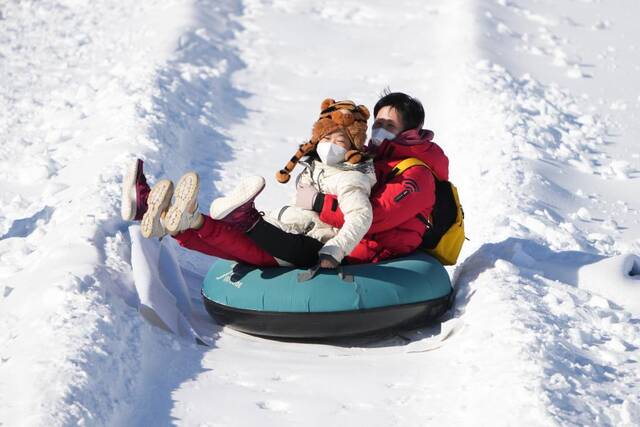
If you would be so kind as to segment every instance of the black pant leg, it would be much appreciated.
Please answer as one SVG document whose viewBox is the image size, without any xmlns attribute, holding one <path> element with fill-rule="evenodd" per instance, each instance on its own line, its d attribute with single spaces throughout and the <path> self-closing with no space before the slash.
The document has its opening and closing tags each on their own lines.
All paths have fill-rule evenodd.
<svg viewBox="0 0 640 427">
<path fill-rule="evenodd" d="M 318 264 L 318 251 L 322 248 L 323 243 L 316 239 L 302 234 L 295 234 L 286 232 L 264 220 L 260 220 L 247 234 L 248 237 L 271 255 L 275 257 L 288 262 L 298 267 L 310 267 Z"/>
</svg>

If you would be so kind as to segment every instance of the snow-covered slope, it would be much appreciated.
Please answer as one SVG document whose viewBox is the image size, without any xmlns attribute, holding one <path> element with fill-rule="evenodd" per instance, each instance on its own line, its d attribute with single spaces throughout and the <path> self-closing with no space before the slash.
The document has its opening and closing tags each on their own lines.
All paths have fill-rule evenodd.
<svg viewBox="0 0 640 427">
<path fill-rule="evenodd" d="M 482 0 L 367 2 L 351 0 L 316 2 L 272 0 L 120 3 L 52 0 L 43 2 L 9 2 L 0 9 L 0 104 L 2 108 L 0 166 L 0 424 L 13 425 L 286 425 L 365 424 L 369 425 L 482 424 L 579 424 L 636 425 L 640 422 L 640 311 L 640 261 L 619 254 L 640 254 L 640 123 L 639 32 L 633 20 L 640 10 L 635 1 L 486 1 Z M 371 106 L 386 86 L 415 95 L 426 105 L 428 125 L 451 160 L 451 175 L 463 198 L 469 239 L 462 263 L 450 270 L 458 291 L 455 307 L 447 316 L 452 334 L 439 344 L 440 325 L 398 335 L 311 345 L 263 340 L 216 327 L 200 308 L 193 314 L 214 345 L 207 349 L 170 335 L 141 321 L 132 280 L 127 225 L 117 218 L 122 161 L 142 155 L 151 178 L 176 177 L 191 168 L 203 176 L 202 208 L 244 174 L 260 173 L 269 181 L 257 204 L 264 210 L 281 205 L 294 189 L 276 183 L 273 176 L 308 133 L 323 97 L 351 98 Z M 196 303 L 198 282 L 212 259 L 184 251 L 180 257 Z"/>
<path fill-rule="evenodd" d="M 126 226 L 116 215 L 122 161 L 149 147 L 145 106 L 151 105 L 158 78 L 157 71 L 174 49 L 192 10 L 174 2 L 96 3 L 88 1 L 42 1 L 34 2 L 4 2 L 0 9 L 0 141 L 0 403 L 0 425 L 73 425 L 79 423 L 98 425 L 108 423 L 114 411 L 128 399 L 143 356 L 141 337 L 146 327 L 134 310 L 137 303 L 130 277 Z"/>
</svg>

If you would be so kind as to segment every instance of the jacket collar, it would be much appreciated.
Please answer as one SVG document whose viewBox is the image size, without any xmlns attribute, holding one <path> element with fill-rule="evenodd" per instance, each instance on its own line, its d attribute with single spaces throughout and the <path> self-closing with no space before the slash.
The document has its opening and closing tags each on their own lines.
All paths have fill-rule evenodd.
<svg viewBox="0 0 640 427">
<path fill-rule="evenodd" d="M 419 157 L 419 153 L 423 152 L 431 148 L 434 144 L 432 140 L 434 136 L 434 132 L 427 129 L 411 129 L 403 132 L 398 135 L 392 140 L 385 140 L 375 151 L 375 160 L 384 159 L 388 160 L 403 159 L 409 157 Z"/>
<path fill-rule="evenodd" d="M 402 160 L 411 157 L 418 158 L 430 166 L 439 179 L 448 179 L 448 159 L 440 147 L 432 141 L 434 134 L 431 130 L 425 129 L 413 129 L 402 132 L 392 140 L 386 140 L 374 151 L 375 161 L 393 162 Z"/>
</svg>

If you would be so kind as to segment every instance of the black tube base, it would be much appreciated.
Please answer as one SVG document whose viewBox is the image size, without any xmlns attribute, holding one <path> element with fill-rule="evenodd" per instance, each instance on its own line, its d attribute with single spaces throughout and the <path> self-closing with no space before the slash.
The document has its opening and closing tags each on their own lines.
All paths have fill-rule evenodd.
<svg viewBox="0 0 640 427">
<path fill-rule="evenodd" d="M 434 321 L 447 311 L 450 305 L 451 295 L 438 299 L 416 303 L 371 309 L 335 312 L 266 312 L 234 308 L 220 304 L 210 300 L 203 294 L 203 299 L 207 310 L 218 324 L 227 326 L 239 331 L 259 336 L 279 338 L 308 339 L 320 339 L 364 335 L 383 331 L 422 326 Z"/>
</svg>

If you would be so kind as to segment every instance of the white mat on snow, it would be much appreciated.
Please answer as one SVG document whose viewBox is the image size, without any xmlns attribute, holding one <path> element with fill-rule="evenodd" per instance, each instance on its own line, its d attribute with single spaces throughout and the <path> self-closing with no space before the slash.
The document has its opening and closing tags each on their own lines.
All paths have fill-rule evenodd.
<svg viewBox="0 0 640 427">
<path fill-rule="evenodd" d="M 143 238 L 139 225 L 131 225 L 129 229 L 131 240 L 131 261 L 135 286 L 140 302 L 139 310 L 143 317 L 154 325 L 178 335 L 192 339 L 200 343 L 205 342 L 193 326 L 192 315 L 192 306 L 190 301 L 188 288 L 177 260 L 174 248 L 165 241 Z"/>
</svg>

